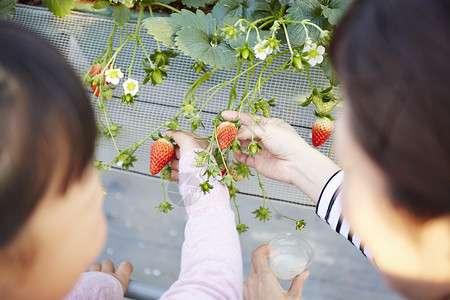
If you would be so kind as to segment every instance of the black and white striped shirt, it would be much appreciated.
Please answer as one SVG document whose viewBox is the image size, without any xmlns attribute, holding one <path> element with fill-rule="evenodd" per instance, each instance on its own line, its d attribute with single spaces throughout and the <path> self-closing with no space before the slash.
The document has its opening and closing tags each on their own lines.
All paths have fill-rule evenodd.
<svg viewBox="0 0 450 300">
<path fill-rule="evenodd" d="M 341 193 L 341 187 L 344 177 L 344 171 L 341 170 L 336 173 L 328 180 L 321 193 L 316 209 L 317 215 L 328 223 L 330 227 L 350 241 L 355 247 L 359 248 L 364 255 L 371 259 L 372 257 L 368 249 L 364 247 L 359 237 L 355 234 L 353 232 L 347 220 L 342 214 Z"/>
</svg>

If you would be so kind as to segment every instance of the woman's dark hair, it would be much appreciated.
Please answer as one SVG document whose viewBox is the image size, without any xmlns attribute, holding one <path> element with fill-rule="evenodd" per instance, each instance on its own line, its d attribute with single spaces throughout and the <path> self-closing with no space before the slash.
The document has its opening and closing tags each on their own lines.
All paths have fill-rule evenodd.
<svg viewBox="0 0 450 300">
<path fill-rule="evenodd" d="M 57 180 L 59 193 L 64 194 L 69 184 L 79 179 L 82 175 L 88 163 L 92 161 L 96 136 L 96 128 L 94 116 L 88 99 L 77 75 L 61 55 L 49 44 L 35 35 L 17 26 L 7 23 L 0 23 L 0 202 L 0 247 L 7 246 L 28 219 L 42 197 L 52 184 Z"/>
<path fill-rule="evenodd" d="M 450 215 L 450 98 L 448 89 L 450 82 L 450 0 L 361 0 L 356 2 L 338 25 L 331 43 L 331 59 L 343 83 L 350 112 L 350 124 L 352 132 L 369 156 L 385 173 L 395 205 L 408 211 L 421 220 L 427 220 L 434 217 Z"/>
</svg>

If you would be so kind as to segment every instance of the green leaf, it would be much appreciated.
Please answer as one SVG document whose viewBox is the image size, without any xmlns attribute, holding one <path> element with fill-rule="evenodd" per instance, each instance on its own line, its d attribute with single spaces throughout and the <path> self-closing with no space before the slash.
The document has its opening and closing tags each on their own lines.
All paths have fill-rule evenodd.
<svg viewBox="0 0 450 300">
<path fill-rule="evenodd" d="M 320 66 L 326 76 L 330 82 L 331 85 L 336 86 L 339 84 L 339 80 L 337 75 L 335 71 L 332 66 L 329 56 L 324 56 L 324 59 Z"/>
<path fill-rule="evenodd" d="M 268 2 L 264 0 L 219 0 L 215 5 L 212 11 L 212 15 L 213 14 L 218 23 L 220 23 L 229 17 L 233 17 L 244 18 L 250 22 L 267 17 L 272 15 L 272 11 Z"/>
<path fill-rule="evenodd" d="M 175 33 L 181 28 L 173 19 L 166 17 L 155 17 L 151 18 L 148 18 L 143 21 L 143 26 L 148 30 L 148 34 L 153 35 L 155 39 L 161 42 L 165 45 L 169 47 L 174 47 L 175 45 L 174 41 Z"/>
<path fill-rule="evenodd" d="M 116 24 L 121 27 L 125 25 L 127 22 L 130 16 L 130 10 L 126 5 L 122 4 L 121 4 L 114 7 L 113 18 Z"/>
<path fill-rule="evenodd" d="M 197 8 L 206 6 L 206 5 L 215 3 L 218 0 L 182 0 L 181 3 L 189 7 Z"/>
<path fill-rule="evenodd" d="M 327 6 L 325 5 L 321 5 L 321 7 L 323 11 L 323 15 L 327 18 L 329 23 L 333 25 L 336 25 L 339 20 L 348 8 L 352 1 L 348 0 L 332 0 Z"/>
<path fill-rule="evenodd" d="M 320 27 L 325 30 L 330 29 L 330 25 L 323 15 L 322 12 L 321 2 L 318 0 L 295 0 L 291 7 L 287 11 L 287 19 L 291 18 L 292 21 L 302 21 L 306 19 Z M 291 44 L 300 46 L 304 44 L 306 39 L 305 27 L 301 24 L 294 23 L 290 23 L 286 26 Z M 316 28 L 310 25 L 306 25 L 308 32 L 310 38 L 316 41 L 320 40 L 320 31 Z"/>
<path fill-rule="evenodd" d="M 174 47 L 176 43 L 174 43 L 176 34 L 182 27 L 194 26 L 204 31 L 210 35 L 214 34 L 216 26 L 216 22 L 211 14 L 205 15 L 200 9 L 195 13 L 184 9 L 179 13 L 175 13 L 171 14 L 170 18 L 164 17 L 160 17 L 148 18 L 143 21 L 143 26 L 147 29 L 149 34 L 153 35 L 156 40 L 160 41 L 165 45 L 169 47 Z"/>
<path fill-rule="evenodd" d="M 14 0 L 3 0 L 5 1 L 0 1 L 0 20 L 8 20 L 12 18 L 14 14 L 16 9 L 15 6 L 16 1 Z"/>
<path fill-rule="evenodd" d="M 193 26 L 205 32 L 207 35 L 212 36 L 215 32 L 217 23 L 213 15 L 209 14 L 205 15 L 203 11 L 197 9 L 196 13 L 183 9 L 180 14 L 177 13 L 171 14 L 171 18 L 180 26 L 180 29 L 190 26 Z"/>
<path fill-rule="evenodd" d="M 108 1 L 101 1 L 94 3 L 95 4 L 91 7 L 94 9 L 103 9 L 109 6 L 110 4 L 110 2 Z"/>
<path fill-rule="evenodd" d="M 44 4 L 55 16 L 59 17 L 63 17 L 68 14 L 70 13 L 74 6 L 74 0 L 44 0 Z"/>
<path fill-rule="evenodd" d="M 193 26 L 185 27 L 177 33 L 176 41 L 177 47 L 185 53 L 185 54 L 190 56 L 194 59 L 200 60 L 209 65 L 216 67 L 229 69 L 235 67 L 235 52 L 229 45 L 224 42 L 220 42 L 219 44 L 213 44 L 211 38 L 203 31 Z"/>
</svg>

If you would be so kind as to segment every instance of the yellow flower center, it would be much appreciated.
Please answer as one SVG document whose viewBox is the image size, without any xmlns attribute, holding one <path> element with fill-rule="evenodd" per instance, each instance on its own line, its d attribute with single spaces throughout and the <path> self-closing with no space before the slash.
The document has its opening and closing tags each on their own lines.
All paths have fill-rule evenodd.
<svg viewBox="0 0 450 300">
<path fill-rule="evenodd" d="M 133 82 L 129 82 L 127 85 L 127 89 L 130 91 L 133 91 L 136 87 L 136 86 Z"/>
<path fill-rule="evenodd" d="M 310 57 L 313 58 L 317 58 L 315 57 L 319 56 L 319 54 L 317 50 L 315 49 L 311 49 L 310 52 Z"/>
<path fill-rule="evenodd" d="M 109 75 L 110 75 L 111 78 L 118 78 L 119 76 L 118 77 L 118 72 L 116 71 L 111 71 Z"/>
</svg>

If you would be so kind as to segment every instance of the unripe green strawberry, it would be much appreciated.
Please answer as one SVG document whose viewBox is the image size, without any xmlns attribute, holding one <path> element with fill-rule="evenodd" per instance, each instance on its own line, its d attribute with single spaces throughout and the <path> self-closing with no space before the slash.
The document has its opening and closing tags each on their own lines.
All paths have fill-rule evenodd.
<svg viewBox="0 0 450 300">
<path fill-rule="evenodd" d="M 237 130 L 236 125 L 230 122 L 223 122 L 217 127 L 216 131 L 217 141 L 221 149 L 225 149 L 229 147 L 232 142 L 235 138 L 237 133 Z"/>
<path fill-rule="evenodd" d="M 249 56 L 250 52 L 248 48 L 244 48 L 241 52 L 241 57 L 245 60 L 247 60 Z"/>
<path fill-rule="evenodd" d="M 299 56 L 294 56 L 292 60 L 292 64 L 299 70 L 302 70 L 303 66 L 301 57 Z"/>
<path fill-rule="evenodd" d="M 203 69 L 201 65 L 200 64 L 196 64 L 194 67 L 194 71 L 197 73 L 200 73 Z"/>
<path fill-rule="evenodd" d="M 163 80 L 162 74 L 161 74 L 160 70 L 156 68 L 155 71 L 154 69 L 151 75 L 152 79 L 154 82 L 154 83 L 158 84 L 162 84 Z"/>
<path fill-rule="evenodd" d="M 160 138 L 154 142 L 151 147 L 150 154 L 150 172 L 153 176 L 160 172 L 162 168 L 168 164 L 172 160 L 174 153 L 174 147 L 171 142 L 164 138 Z"/>
<path fill-rule="evenodd" d="M 234 166 L 232 166 L 229 168 L 229 172 L 232 177 L 233 177 L 236 182 L 242 181 L 244 178 L 241 174 L 237 174 L 239 173 L 235 170 Z"/>
<path fill-rule="evenodd" d="M 271 117 L 270 116 L 270 107 L 267 105 L 268 106 L 264 106 L 262 110 L 263 112 L 263 116 L 267 118 Z"/>
<path fill-rule="evenodd" d="M 320 111 L 318 107 L 318 111 L 319 115 L 329 115 L 332 111 L 336 105 L 336 102 L 332 101 L 327 101 L 329 102 L 323 102 Z"/>
<path fill-rule="evenodd" d="M 321 146 L 331 135 L 333 130 L 334 124 L 334 122 L 327 117 L 321 117 L 314 122 L 312 129 L 312 144 L 316 147 Z"/>
<path fill-rule="evenodd" d="M 206 158 L 208 154 L 206 151 L 202 151 L 200 152 L 196 152 L 197 155 L 194 161 L 194 166 L 197 167 L 201 167 L 205 164 L 206 160 Z"/>
</svg>

